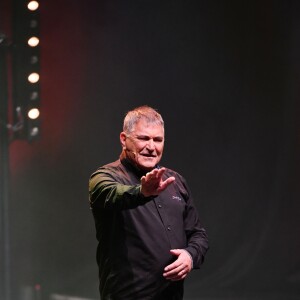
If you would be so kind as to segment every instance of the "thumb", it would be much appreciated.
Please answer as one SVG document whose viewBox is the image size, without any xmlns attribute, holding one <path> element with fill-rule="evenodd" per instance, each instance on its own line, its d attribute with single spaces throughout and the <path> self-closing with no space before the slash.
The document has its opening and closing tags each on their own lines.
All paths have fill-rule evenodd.
<svg viewBox="0 0 300 300">
<path fill-rule="evenodd" d="M 180 255 L 182 251 L 179 249 L 171 249 L 170 252 L 172 255 L 179 256 Z"/>
<path fill-rule="evenodd" d="M 164 182 L 163 180 L 160 184 L 159 191 L 162 191 L 166 189 L 169 185 L 175 181 L 175 177 L 171 177 L 167 178 Z"/>
</svg>

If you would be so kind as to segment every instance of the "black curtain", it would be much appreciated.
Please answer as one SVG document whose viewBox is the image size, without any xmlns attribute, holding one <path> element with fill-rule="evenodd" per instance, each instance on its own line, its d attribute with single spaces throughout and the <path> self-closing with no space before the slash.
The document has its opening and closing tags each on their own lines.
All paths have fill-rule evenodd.
<svg viewBox="0 0 300 300">
<path fill-rule="evenodd" d="M 66 1 L 41 2 L 41 72 L 43 132 L 40 140 L 31 144 L 16 140 L 11 146 L 11 232 L 14 299 L 22 299 L 25 290 L 40 284 L 43 300 L 57 294 L 98 299 L 95 229 L 88 205 L 87 183 L 90 174 L 99 166 L 117 159 L 120 152 L 119 137 L 125 112 L 138 105 L 147 104 L 156 108 L 162 113 L 166 124 L 166 145 L 162 164 L 178 171 L 187 179 L 210 239 L 210 248 L 201 271 L 193 271 L 186 282 L 186 300 L 216 297 L 234 299 L 297 299 L 300 295 L 300 284 L 299 157 L 299 67 L 300 38 L 299 5 L 297 1 L 103 1 L 88 0 L 84 2 Z"/>
</svg>

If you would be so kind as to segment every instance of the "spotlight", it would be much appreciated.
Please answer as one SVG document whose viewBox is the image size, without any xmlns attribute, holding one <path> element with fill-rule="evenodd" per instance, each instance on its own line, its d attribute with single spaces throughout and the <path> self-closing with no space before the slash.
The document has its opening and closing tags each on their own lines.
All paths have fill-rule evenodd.
<svg viewBox="0 0 300 300">
<path fill-rule="evenodd" d="M 40 113 L 39 109 L 35 108 L 33 108 L 29 110 L 28 113 L 28 117 L 33 120 L 37 119 L 39 117 Z"/>
<path fill-rule="evenodd" d="M 34 11 L 38 9 L 39 5 L 40 4 L 36 1 L 30 1 L 27 6 L 27 7 L 30 11 Z"/>
<path fill-rule="evenodd" d="M 33 100 L 38 100 L 39 96 L 39 93 L 36 91 L 32 91 L 30 94 L 30 100 L 35 101 Z"/>
<path fill-rule="evenodd" d="M 37 83 L 39 80 L 39 74 L 37 73 L 31 73 L 28 77 L 28 81 L 31 83 Z"/>
<path fill-rule="evenodd" d="M 29 24 L 30 28 L 35 29 L 33 28 L 37 28 L 38 24 L 38 21 L 35 19 L 31 19 L 33 20 L 30 20 Z"/>
<path fill-rule="evenodd" d="M 29 134 L 30 138 L 34 138 L 38 136 L 39 135 L 39 131 L 40 131 L 38 127 L 32 127 L 29 132 Z"/>
<path fill-rule="evenodd" d="M 39 16 L 40 8 L 40 1 L 22 0 L 13 1 L 13 38 L 14 42 L 12 63 L 13 61 L 13 103 L 14 107 L 20 107 L 22 112 L 24 113 L 22 127 L 19 131 L 14 133 L 14 138 L 24 138 L 30 140 L 36 139 L 40 134 L 40 112 L 38 108 L 40 100 L 40 46 L 42 42 L 40 38 L 39 26 L 40 26 Z M 16 122 L 21 118 L 14 112 L 14 121 Z"/>
<path fill-rule="evenodd" d="M 30 57 L 30 64 L 35 65 L 33 64 L 37 64 L 39 61 L 39 57 L 36 55 L 34 55 Z"/>
<path fill-rule="evenodd" d="M 31 37 L 30 39 L 29 37 L 28 44 L 30 47 L 36 47 L 39 43 L 39 38 L 35 37 Z"/>
</svg>

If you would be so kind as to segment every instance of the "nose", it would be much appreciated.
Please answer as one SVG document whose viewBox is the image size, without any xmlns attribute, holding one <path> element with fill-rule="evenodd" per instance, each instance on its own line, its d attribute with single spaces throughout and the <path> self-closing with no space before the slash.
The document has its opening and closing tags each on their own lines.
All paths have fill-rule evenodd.
<svg viewBox="0 0 300 300">
<path fill-rule="evenodd" d="M 147 145 L 147 149 L 151 151 L 154 151 L 155 149 L 155 147 L 153 139 L 149 139 Z"/>
</svg>

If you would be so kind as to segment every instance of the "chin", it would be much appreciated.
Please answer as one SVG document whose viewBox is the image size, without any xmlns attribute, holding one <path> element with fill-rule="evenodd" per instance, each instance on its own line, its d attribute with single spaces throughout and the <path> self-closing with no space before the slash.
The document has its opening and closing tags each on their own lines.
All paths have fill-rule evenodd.
<svg viewBox="0 0 300 300">
<path fill-rule="evenodd" d="M 153 159 L 141 159 L 137 160 L 137 163 L 140 168 L 147 171 L 150 171 L 155 168 L 158 163 L 159 163 L 159 159 L 157 159 L 157 157 Z"/>
<path fill-rule="evenodd" d="M 143 170 L 148 171 L 152 170 L 155 166 L 156 165 L 153 166 L 152 164 L 151 166 L 147 165 L 139 165 L 139 168 Z"/>
<path fill-rule="evenodd" d="M 156 167 L 157 163 L 156 162 L 154 163 L 149 163 L 141 164 L 140 167 L 141 168 L 148 171 L 154 169 Z"/>
</svg>

